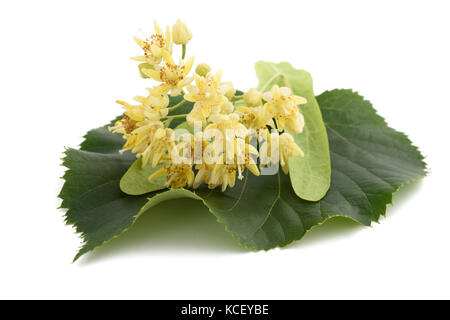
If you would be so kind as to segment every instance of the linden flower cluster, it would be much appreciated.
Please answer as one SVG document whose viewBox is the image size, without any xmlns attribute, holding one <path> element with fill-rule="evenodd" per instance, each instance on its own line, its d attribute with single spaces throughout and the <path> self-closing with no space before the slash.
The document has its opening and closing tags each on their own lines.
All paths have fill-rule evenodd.
<svg viewBox="0 0 450 320">
<path fill-rule="evenodd" d="M 251 89 L 243 95 L 237 95 L 232 83 L 222 81 L 222 71 L 212 72 L 207 64 L 199 64 L 193 75 L 189 76 L 194 62 L 193 56 L 185 61 L 186 45 L 192 38 L 192 33 L 183 21 L 177 20 L 171 31 L 168 26 L 164 32 L 154 21 L 155 33 L 145 39 L 135 38 L 136 43 L 142 48 L 144 54 L 131 59 L 142 62 L 140 69 L 142 77 L 155 79 L 159 84 L 147 89 L 148 95 L 134 97 L 136 103 L 132 104 L 121 101 L 116 101 L 125 108 L 124 116 L 109 130 L 122 134 L 126 142 L 121 151 L 129 150 L 141 159 L 142 168 L 150 164 L 155 170 L 148 180 L 165 177 L 167 187 L 175 188 L 190 187 L 197 188 L 204 183 L 211 189 L 221 186 L 222 191 L 234 186 L 237 178 L 242 180 L 245 168 L 256 176 L 260 175 L 258 164 L 259 157 L 259 167 L 280 163 L 285 174 L 289 173 L 288 158 L 295 156 L 303 156 L 303 152 L 295 142 L 291 133 L 298 134 L 302 132 L 304 125 L 304 119 L 298 106 L 307 102 L 305 98 L 293 95 L 289 88 L 275 85 L 267 93 Z M 170 125 L 173 120 L 184 118 L 189 126 L 196 129 L 178 136 Z M 193 106 L 187 114 L 170 114 L 187 102 L 191 102 Z M 173 43 L 182 46 L 182 56 L 176 63 L 173 57 Z M 183 101 L 169 108 L 169 95 L 173 97 L 183 95 Z M 260 153 L 251 142 L 251 137 L 259 137 Z M 274 136 L 268 129 L 276 129 L 283 134 Z"/>
</svg>

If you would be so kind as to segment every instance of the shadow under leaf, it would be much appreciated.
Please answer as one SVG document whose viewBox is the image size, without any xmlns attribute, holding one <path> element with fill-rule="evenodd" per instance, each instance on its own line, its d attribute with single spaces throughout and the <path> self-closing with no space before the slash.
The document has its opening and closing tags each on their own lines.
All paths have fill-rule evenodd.
<svg viewBox="0 0 450 320">
<path fill-rule="evenodd" d="M 90 263 L 120 254 L 131 254 L 140 253 L 151 254 L 157 252 L 178 253 L 182 252 L 223 253 L 244 253 L 249 251 L 239 246 L 236 239 L 232 237 L 200 201 L 189 199 L 179 199 L 175 201 L 164 202 L 154 207 L 139 218 L 133 227 L 118 238 L 111 241 L 92 252 L 82 259 L 82 263 Z M 318 243 L 322 241 L 330 241 L 364 229 L 359 223 L 344 217 L 333 217 L 321 225 L 314 228 L 306 234 L 304 238 L 288 247 L 293 249 Z M 387 206 L 387 216 L 395 214 L 396 209 L 409 197 L 414 195 L 421 187 L 422 182 L 407 185 L 394 194 L 393 201 L 396 205 L 395 207 Z"/>
<path fill-rule="evenodd" d="M 303 239 L 294 244 L 294 247 L 309 245 L 323 241 L 331 241 L 347 235 L 353 233 L 366 229 L 364 226 L 348 218 L 339 216 L 331 218 L 323 223 L 322 225 L 315 227 L 307 233 Z M 393 194 L 393 205 L 388 205 L 386 211 L 386 217 L 381 217 L 381 220 L 388 218 L 396 213 L 397 209 L 401 207 L 401 204 L 418 192 L 422 186 L 422 181 L 418 181 L 404 186 Z"/>
<path fill-rule="evenodd" d="M 239 253 L 246 252 L 230 234 L 226 232 L 223 225 L 218 223 L 216 219 L 200 201 L 189 199 L 179 199 L 173 201 L 164 202 L 152 208 L 137 219 L 136 223 L 127 232 L 98 248 L 81 260 L 86 263 L 92 262 L 119 254 L 133 254 L 137 252 L 149 254 L 156 252 L 170 252 L 177 253 L 189 251 L 208 253 L 224 253 L 228 252 Z"/>
</svg>

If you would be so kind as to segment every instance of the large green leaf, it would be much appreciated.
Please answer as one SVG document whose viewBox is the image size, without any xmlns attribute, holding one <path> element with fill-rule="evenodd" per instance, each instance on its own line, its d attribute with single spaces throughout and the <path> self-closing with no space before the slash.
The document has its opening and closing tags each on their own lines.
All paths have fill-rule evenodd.
<svg viewBox="0 0 450 320">
<path fill-rule="evenodd" d="M 331 148 L 332 172 L 330 189 L 322 200 L 314 202 L 299 199 L 292 188 L 288 176 L 281 174 L 256 177 L 249 174 L 233 188 L 229 189 L 224 193 L 218 190 L 201 190 L 194 193 L 188 190 L 171 190 L 157 196 L 149 202 L 167 200 L 183 196 L 201 200 L 225 227 L 236 236 L 242 245 L 249 248 L 266 250 L 279 246 L 284 246 L 295 240 L 299 240 L 312 227 L 334 216 L 344 216 L 368 226 L 386 212 L 386 207 L 392 200 L 392 193 L 402 186 L 424 176 L 425 166 L 422 156 L 405 135 L 389 128 L 381 117 L 377 115 L 369 102 L 349 90 L 335 90 L 323 94 L 318 97 L 324 116 Z"/>
<path fill-rule="evenodd" d="M 278 246 L 284 246 L 300 238 L 312 227 L 334 216 L 345 216 L 366 225 L 378 220 L 392 199 L 392 193 L 403 185 L 425 176 L 425 166 L 422 155 L 406 136 L 388 127 L 382 118 L 376 114 L 370 103 L 349 90 L 332 90 L 317 97 L 327 127 L 331 153 L 332 172 L 330 189 L 322 200 L 313 202 L 300 199 L 295 193 L 287 176 L 283 174 L 256 177 L 249 174 L 233 188 L 223 193 L 218 190 L 201 189 L 195 192 L 183 189 L 148 194 L 141 196 L 132 196 L 122 193 L 119 188 L 120 177 L 134 161 L 130 154 L 121 155 L 115 152 L 121 148 L 121 140 L 119 136 L 108 132 L 105 128 L 93 130 L 87 135 L 81 151 L 69 149 L 63 164 L 69 168 L 64 177 L 66 181 L 60 196 L 64 199 L 62 207 L 68 208 L 67 221 L 75 225 L 78 232 L 82 233 L 85 243 L 76 258 L 127 230 L 141 214 L 151 211 L 151 207 L 161 202 L 181 198 L 191 198 L 202 201 L 224 226 L 246 247 L 265 250 Z"/>
<path fill-rule="evenodd" d="M 101 245 L 108 240 L 118 236 L 132 225 L 140 209 L 147 201 L 148 196 L 131 196 L 122 192 L 119 187 L 119 180 L 135 160 L 135 156 L 129 153 L 119 154 L 118 150 L 122 147 L 124 141 L 120 135 L 109 132 L 106 126 L 91 131 L 85 136 L 85 140 L 81 145 L 80 150 L 70 149 L 66 150 L 63 165 L 68 168 L 64 175 L 65 183 L 60 193 L 59 197 L 63 199 L 61 208 L 67 208 L 66 217 L 66 222 L 75 226 L 77 232 L 81 234 L 84 244 L 76 256 L 75 260 L 85 253 Z"/>
<path fill-rule="evenodd" d="M 259 82 L 258 90 L 267 91 L 271 89 L 273 85 L 286 86 L 291 88 L 294 94 L 307 98 L 307 104 L 300 107 L 305 119 L 305 124 L 304 131 L 300 134 L 293 134 L 296 143 L 301 147 L 304 152 L 304 157 L 293 157 L 289 159 L 290 177 L 293 188 L 295 192 L 300 198 L 311 201 L 316 201 L 321 199 L 326 193 L 330 186 L 331 169 L 330 162 L 329 148 L 326 130 L 324 125 L 319 107 L 314 95 L 313 88 L 312 77 L 307 71 L 294 69 L 288 62 L 277 63 L 279 64 L 261 61 L 255 64 L 256 71 Z"/>
</svg>

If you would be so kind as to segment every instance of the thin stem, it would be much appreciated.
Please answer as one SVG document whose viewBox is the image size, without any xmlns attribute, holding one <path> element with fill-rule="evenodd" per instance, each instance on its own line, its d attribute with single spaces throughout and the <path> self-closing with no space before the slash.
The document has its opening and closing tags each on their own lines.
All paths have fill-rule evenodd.
<svg viewBox="0 0 450 320">
<path fill-rule="evenodd" d="M 168 119 L 164 121 L 164 125 L 165 127 L 169 127 L 173 119 L 171 118 L 172 119 Z"/>
<path fill-rule="evenodd" d="M 246 105 L 245 101 L 242 99 L 238 100 L 233 100 L 230 102 L 234 105 Z"/>
<path fill-rule="evenodd" d="M 169 108 L 168 109 L 169 112 L 173 111 L 181 107 L 186 101 L 187 100 L 182 100 L 182 101 L 175 105 Z"/>
<path fill-rule="evenodd" d="M 181 119 L 185 118 L 188 114 L 183 114 L 179 115 L 177 115 L 167 116 L 163 118 L 167 120 L 170 119 Z"/>
<path fill-rule="evenodd" d="M 186 46 L 184 43 L 182 46 L 182 59 L 184 59 L 186 54 Z"/>
<path fill-rule="evenodd" d="M 231 98 L 232 103 L 233 102 L 236 102 L 244 99 L 243 96 L 243 95 L 239 96 L 235 96 Z"/>
<path fill-rule="evenodd" d="M 234 102 L 234 106 L 238 107 L 241 106 L 246 106 L 245 102 L 243 100 L 239 100 L 239 101 Z"/>
</svg>

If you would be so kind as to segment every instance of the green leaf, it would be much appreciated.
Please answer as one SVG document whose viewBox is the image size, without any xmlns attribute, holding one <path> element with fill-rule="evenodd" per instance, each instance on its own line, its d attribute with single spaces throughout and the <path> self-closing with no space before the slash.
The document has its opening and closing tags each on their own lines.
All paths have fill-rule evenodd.
<svg viewBox="0 0 450 320">
<path fill-rule="evenodd" d="M 59 196 L 63 200 L 60 208 L 67 208 L 66 217 L 66 222 L 75 226 L 77 232 L 81 234 L 84 244 L 74 259 L 74 261 L 87 252 L 101 245 L 108 240 L 118 236 L 132 225 L 138 212 L 147 201 L 147 196 L 130 196 L 123 193 L 119 187 L 119 182 L 122 176 L 134 162 L 135 156 L 127 152 L 123 154 L 117 153 L 124 143 L 121 135 L 109 132 L 106 126 L 91 131 L 85 136 L 85 140 L 81 145 L 81 150 L 66 149 L 63 165 L 68 168 L 63 177 L 65 182 Z"/>
<path fill-rule="evenodd" d="M 288 176 L 281 174 L 256 177 L 247 173 L 243 181 L 238 182 L 236 186 L 223 193 L 216 189 L 192 192 L 187 190 L 172 190 L 158 195 L 150 201 L 162 201 L 183 196 L 201 200 L 217 218 L 239 241 L 244 247 L 267 250 L 279 246 L 284 246 L 295 240 L 299 240 L 308 230 L 334 216 L 343 216 L 368 226 L 386 212 L 386 204 L 392 203 L 392 193 L 403 185 L 425 176 L 425 165 L 421 154 L 405 135 L 389 128 L 381 117 L 377 115 L 369 102 L 349 90 L 335 90 L 323 94 L 318 97 L 327 127 L 331 150 L 332 172 L 330 189 L 322 200 L 314 202 L 299 199 L 292 188 Z"/>
<path fill-rule="evenodd" d="M 293 134 L 295 140 L 304 152 L 304 157 L 293 157 L 289 159 L 290 177 L 292 185 L 296 194 L 301 198 L 306 200 L 315 201 L 320 200 L 326 193 L 330 186 L 331 171 L 329 149 L 327 135 L 320 110 L 313 91 L 312 77 L 307 71 L 294 69 L 288 62 L 277 63 L 279 64 L 261 61 L 256 63 L 255 67 L 259 83 L 258 89 L 265 92 L 271 89 L 273 85 L 285 86 L 290 87 L 294 94 L 307 98 L 308 104 L 302 105 L 300 109 L 305 119 L 305 126 L 302 134 Z"/>
<path fill-rule="evenodd" d="M 284 246 L 302 237 L 311 228 L 334 216 L 344 216 L 368 226 L 386 212 L 386 207 L 392 200 L 392 193 L 403 185 L 421 178 L 426 174 L 422 155 L 406 136 L 388 127 L 383 119 L 377 115 L 369 102 L 349 90 L 334 90 L 317 96 L 327 128 L 331 154 L 332 175 L 330 189 L 322 200 L 313 202 L 300 199 L 295 193 L 287 176 L 282 174 L 256 177 L 247 172 L 243 181 L 238 181 L 236 186 L 223 193 L 218 190 L 201 189 L 195 192 L 181 189 L 136 196 L 127 195 L 120 191 L 119 180 L 135 158 L 127 153 L 121 155 L 117 153 L 123 141 L 118 135 L 108 132 L 105 127 L 89 131 L 81 150 L 68 149 L 63 164 L 69 168 L 64 177 L 66 181 L 60 195 L 63 200 L 62 207 L 67 208 L 67 222 L 73 224 L 82 235 L 85 242 L 75 259 L 128 229 L 140 215 L 150 211 L 153 206 L 164 201 L 175 201 L 180 198 L 190 198 L 202 201 L 224 226 L 246 247 L 265 250 L 278 246 Z"/>
<path fill-rule="evenodd" d="M 126 152 L 122 154 L 118 152 L 125 142 L 121 135 L 109 132 L 107 127 L 112 125 L 123 116 L 119 116 L 107 125 L 90 131 L 85 135 L 85 139 L 80 146 L 80 150 L 68 149 L 65 153 L 63 165 L 68 168 L 63 177 L 65 182 L 59 196 L 62 200 L 61 208 L 67 208 L 66 222 L 75 226 L 77 232 L 81 234 L 84 244 L 73 261 L 109 240 L 118 236 L 132 226 L 142 207 L 147 201 L 150 192 L 159 190 L 163 188 L 164 178 L 149 183 L 147 178 L 155 169 L 148 166 L 143 170 L 132 170 L 132 168 L 140 167 L 140 163 L 132 153 Z M 173 114 L 188 113 L 193 104 L 187 102 L 182 107 L 174 111 Z M 171 97 L 169 106 L 175 105 L 183 99 L 181 96 Z M 127 194 L 120 190 L 121 184 Z M 172 121 L 171 126 L 176 125 L 176 121 Z M 128 179 L 121 179 L 126 174 Z M 139 192 L 140 188 L 144 190 Z"/>
</svg>

